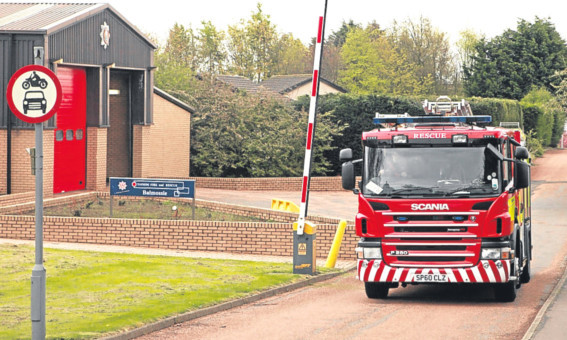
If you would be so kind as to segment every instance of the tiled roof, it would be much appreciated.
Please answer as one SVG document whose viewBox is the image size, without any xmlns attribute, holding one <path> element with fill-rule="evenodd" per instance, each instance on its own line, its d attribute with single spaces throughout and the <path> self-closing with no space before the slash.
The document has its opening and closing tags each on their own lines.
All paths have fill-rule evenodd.
<svg viewBox="0 0 567 340">
<path fill-rule="evenodd" d="M 157 47 L 150 40 L 133 25 L 127 21 L 124 17 L 108 4 L 102 3 L 0 3 L 0 32 L 25 33 L 33 32 L 34 33 L 48 34 L 89 16 L 107 9 L 111 11 L 135 31 L 152 46 Z"/>
<path fill-rule="evenodd" d="M 285 75 L 273 76 L 269 78 L 262 81 L 261 86 L 262 86 L 275 92 L 282 94 L 291 90 L 306 83 L 311 82 L 312 76 L 311 74 L 298 74 L 294 75 Z"/>
<path fill-rule="evenodd" d="M 312 74 L 297 74 L 295 75 L 280 75 L 274 76 L 263 81 L 260 85 L 265 88 L 278 93 L 284 94 L 293 90 L 298 87 L 311 83 L 312 78 Z M 341 87 L 321 77 L 319 82 L 323 82 L 330 86 L 335 88 L 341 92 L 346 93 L 347 91 Z"/>
<path fill-rule="evenodd" d="M 248 92 L 257 92 L 261 90 L 266 90 L 272 92 L 278 93 L 282 95 L 298 87 L 311 82 L 312 78 L 312 74 L 297 74 L 293 75 L 277 75 L 264 80 L 260 83 L 256 83 L 242 76 L 231 76 L 221 75 L 216 78 L 238 89 L 246 90 Z M 341 92 L 346 93 L 347 91 L 341 87 L 331 82 L 321 78 L 320 81 L 324 82 Z"/>
<path fill-rule="evenodd" d="M 247 78 L 240 76 L 234 75 L 236 76 L 230 75 L 220 75 L 216 77 L 221 81 L 226 83 L 238 89 L 244 90 L 248 92 L 254 92 L 252 93 L 258 92 L 259 88 L 258 83 L 256 83 Z"/>
</svg>

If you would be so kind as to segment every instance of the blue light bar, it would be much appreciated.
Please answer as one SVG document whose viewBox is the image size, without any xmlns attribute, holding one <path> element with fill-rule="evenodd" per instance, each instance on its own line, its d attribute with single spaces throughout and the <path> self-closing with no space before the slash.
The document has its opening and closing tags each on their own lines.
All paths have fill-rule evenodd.
<svg viewBox="0 0 567 340">
<path fill-rule="evenodd" d="M 401 124 L 424 123 L 489 123 L 493 120 L 491 116 L 483 115 L 479 115 L 477 116 L 428 116 L 406 117 L 402 117 L 374 118 L 373 120 L 374 124 Z"/>
</svg>

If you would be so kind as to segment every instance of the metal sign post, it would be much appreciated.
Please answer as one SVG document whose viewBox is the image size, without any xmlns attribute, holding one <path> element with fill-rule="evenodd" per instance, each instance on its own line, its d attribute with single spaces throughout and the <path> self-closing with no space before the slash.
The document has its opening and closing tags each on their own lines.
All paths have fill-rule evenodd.
<svg viewBox="0 0 567 340">
<path fill-rule="evenodd" d="M 35 264 L 32 271 L 31 282 L 31 305 L 32 339 L 37 340 L 46 338 L 46 322 L 45 318 L 46 304 L 46 270 L 43 264 L 43 123 L 53 116 L 60 106 L 62 94 L 60 82 L 52 71 L 40 65 L 27 65 L 15 72 L 8 83 L 6 96 L 9 107 L 16 116 L 25 122 L 34 124 L 35 128 L 35 251 Z"/>
<path fill-rule="evenodd" d="M 304 232 L 306 228 L 306 219 L 308 208 L 308 201 L 312 159 L 313 140 L 314 140 L 317 104 L 319 89 L 319 82 L 324 36 L 325 19 L 327 8 L 327 0 L 325 0 L 323 12 L 318 18 L 318 28 L 315 49 L 311 96 L 310 101 L 305 153 L 301 200 L 299 217 L 297 222 L 294 226 L 294 273 L 304 273 L 315 274 L 315 239 L 316 235 L 314 226 L 309 228 L 310 232 Z"/>
<path fill-rule="evenodd" d="M 32 339 L 45 339 L 46 333 L 45 311 L 46 309 L 46 270 L 43 264 L 43 123 L 35 123 L 35 133 L 36 157 L 35 161 L 36 167 L 35 171 L 36 173 L 35 184 L 36 188 L 35 193 L 35 264 L 32 271 L 31 284 L 31 310 L 32 332 Z"/>
</svg>

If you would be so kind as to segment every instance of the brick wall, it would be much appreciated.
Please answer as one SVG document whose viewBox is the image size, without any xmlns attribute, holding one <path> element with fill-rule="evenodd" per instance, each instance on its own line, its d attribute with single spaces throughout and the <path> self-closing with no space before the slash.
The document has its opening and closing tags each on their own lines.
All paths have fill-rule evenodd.
<svg viewBox="0 0 567 340">
<path fill-rule="evenodd" d="M 181 220 L 176 221 L 115 219 L 106 218 L 44 217 L 44 241 L 85 243 L 186 250 L 224 252 L 248 254 L 291 256 L 292 229 L 291 223 L 297 219 L 297 214 L 266 209 L 245 207 L 215 202 L 196 200 L 196 205 L 213 210 L 278 221 L 274 223 L 264 222 L 218 222 Z M 20 239 L 33 240 L 35 225 L 33 216 L 8 216 L 4 214 L 16 214 L 33 210 L 33 194 L 11 194 L 0 199 L 0 238 Z M 308 220 L 316 224 L 317 230 L 317 247 L 318 257 L 325 258 L 331 246 L 339 220 L 328 218 L 309 217 Z M 45 207 L 91 200 L 98 196 L 108 196 L 108 194 L 91 192 L 79 195 L 59 196 L 44 201 Z M 354 232 L 354 227 L 351 223 L 346 230 L 339 258 L 344 259 L 354 259 L 354 252 L 358 239 Z M 121 199 L 130 199 L 134 200 L 142 198 L 121 197 Z"/>
<path fill-rule="evenodd" d="M 201 251 L 223 252 L 242 254 L 292 256 L 292 229 L 289 223 L 216 222 L 192 221 L 136 220 L 124 219 L 44 217 L 44 240 L 50 242 L 62 242 L 116 245 L 136 247 Z M 0 216 L 0 238 L 33 240 L 35 227 L 34 216 Z M 317 257 L 326 258 L 334 237 L 336 225 L 318 225 L 316 237 Z M 339 259 L 355 259 L 354 249 L 358 240 L 355 236 L 353 226 L 349 226 L 346 231 L 339 255 Z"/>
<path fill-rule="evenodd" d="M 31 173 L 31 168 L 30 157 L 25 148 L 31 148 L 35 147 L 35 131 L 26 129 L 16 129 L 12 131 L 12 158 L 11 162 L 12 180 L 12 193 L 21 193 L 35 190 L 35 177 Z M 53 172 L 54 156 L 53 152 L 54 146 L 54 139 L 53 130 L 43 130 L 43 140 L 44 190 L 44 197 L 49 197 L 53 196 Z M 0 164 L 0 168 L 4 165 Z"/>
<path fill-rule="evenodd" d="M 7 192 L 7 155 L 6 151 L 7 139 L 7 130 L 3 129 L 0 129 L 0 186 L 0 195 L 5 195 Z"/>
<path fill-rule="evenodd" d="M 106 174 L 107 144 L 107 128 L 87 127 L 87 144 L 86 165 L 87 169 L 86 188 L 88 190 L 97 190 L 102 191 L 106 190 Z"/>
<path fill-rule="evenodd" d="M 149 126 L 134 126 L 133 157 L 134 161 L 133 168 L 134 177 L 151 178 L 159 177 L 164 178 L 187 178 L 189 174 L 190 144 L 190 128 L 191 116 L 189 112 L 154 94 L 154 123 Z"/>
<path fill-rule="evenodd" d="M 199 188 L 224 189 L 229 190 L 247 190 L 270 191 L 301 191 L 302 187 L 302 177 L 272 178 L 219 178 L 197 177 L 191 177 L 196 180 L 196 186 Z M 310 191 L 338 191 L 342 190 L 342 182 L 340 176 L 335 176 L 331 177 L 312 177 L 310 184 Z"/>
</svg>

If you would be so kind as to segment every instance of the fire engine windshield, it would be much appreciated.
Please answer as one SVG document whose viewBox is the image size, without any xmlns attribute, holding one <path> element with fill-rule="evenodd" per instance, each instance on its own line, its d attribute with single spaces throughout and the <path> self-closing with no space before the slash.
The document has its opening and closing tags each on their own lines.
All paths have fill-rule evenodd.
<svg viewBox="0 0 567 340">
<path fill-rule="evenodd" d="M 500 189 L 498 159 L 484 147 L 474 147 L 458 148 L 454 147 L 434 148 L 377 148 L 365 146 L 362 191 L 364 195 L 373 196 L 451 196 L 488 195 L 497 194 Z"/>
</svg>

